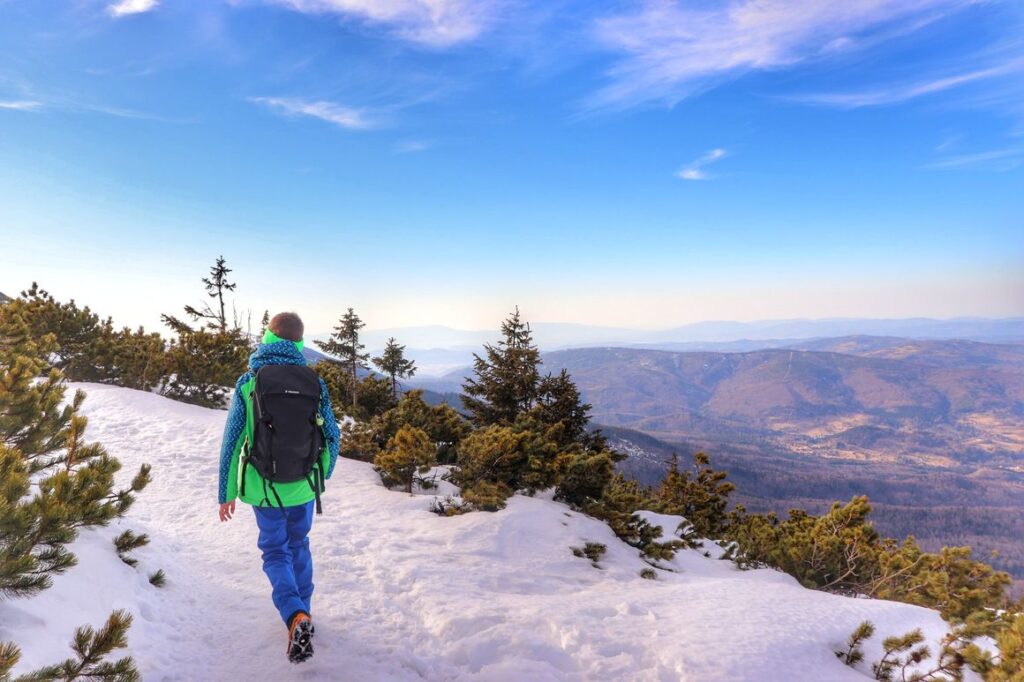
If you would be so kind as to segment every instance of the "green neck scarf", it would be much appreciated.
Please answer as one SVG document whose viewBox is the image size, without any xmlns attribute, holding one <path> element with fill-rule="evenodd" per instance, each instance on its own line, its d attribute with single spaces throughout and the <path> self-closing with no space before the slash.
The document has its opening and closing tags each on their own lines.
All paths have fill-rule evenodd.
<svg viewBox="0 0 1024 682">
<path fill-rule="evenodd" d="M 269 344 L 288 340 L 280 337 L 275 334 L 268 328 L 263 335 L 262 344 Z M 292 341 L 296 347 L 298 351 L 302 352 L 304 345 L 304 341 L 300 339 L 299 341 Z"/>
</svg>

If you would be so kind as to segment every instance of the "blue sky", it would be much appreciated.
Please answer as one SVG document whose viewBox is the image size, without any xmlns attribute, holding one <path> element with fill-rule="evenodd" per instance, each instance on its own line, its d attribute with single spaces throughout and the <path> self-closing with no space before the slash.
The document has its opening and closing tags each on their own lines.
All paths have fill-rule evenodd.
<svg viewBox="0 0 1024 682">
<path fill-rule="evenodd" d="M 1024 7 L 1018 2 L 947 0 L 770 0 L 625 2 L 498 0 L 101 0 L 0 2 L 0 291 L 14 292 L 37 280 L 61 297 L 74 297 L 122 323 L 157 326 L 158 314 L 199 298 L 199 278 L 219 253 L 237 270 L 239 308 L 297 308 L 313 330 L 324 330 L 345 307 L 354 306 L 374 328 L 437 323 L 469 328 L 491 327 L 516 303 L 534 320 L 663 328 L 696 320 L 858 316 L 1024 315 Z"/>
</svg>

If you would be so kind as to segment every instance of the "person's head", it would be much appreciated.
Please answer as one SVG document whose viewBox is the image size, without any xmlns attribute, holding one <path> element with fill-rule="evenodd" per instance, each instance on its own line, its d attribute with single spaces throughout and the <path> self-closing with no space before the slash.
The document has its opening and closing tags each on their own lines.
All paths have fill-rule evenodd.
<svg viewBox="0 0 1024 682">
<path fill-rule="evenodd" d="M 271 343 L 283 340 L 292 341 L 301 349 L 304 332 L 304 326 L 300 317 L 295 312 L 283 312 L 276 315 L 270 320 L 262 343 Z"/>
</svg>

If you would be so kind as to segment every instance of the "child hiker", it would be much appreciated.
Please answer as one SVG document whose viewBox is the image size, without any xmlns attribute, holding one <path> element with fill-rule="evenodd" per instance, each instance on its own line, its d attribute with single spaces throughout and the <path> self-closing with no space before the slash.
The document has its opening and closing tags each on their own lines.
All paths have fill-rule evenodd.
<svg viewBox="0 0 1024 682">
<path fill-rule="evenodd" d="M 222 523 L 233 518 L 236 497 L 253 506 L 259 531 L 258 546 L 262 552 L 263 568 L 271 584 L 273 602 L 288 629 L 288 660 L 299 664 L 313 655 L 311 608 L 313 568 L 308 536 L 315 511 L 321 513 L 320 496 L 335 467 L 339 446 L 339 429 L 332 412 L 326 385 L 308 365 L 302 354 L 304 325 L 298 315 L 288 312 L 273 317 L 257 350 L 250 357 L 249 370 L 238 379 L 229 411 L 220 454 L 219 513 Z"/>
</svg>

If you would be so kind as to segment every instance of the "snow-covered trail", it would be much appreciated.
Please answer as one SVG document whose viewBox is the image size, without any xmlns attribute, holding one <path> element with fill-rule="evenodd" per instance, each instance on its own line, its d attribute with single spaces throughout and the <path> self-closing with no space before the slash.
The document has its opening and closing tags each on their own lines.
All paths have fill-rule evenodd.
<svg viewBox="0 0 1024 682">
<path fill-rule="evenodd" d="M 881 637 L 923 627 L 932 643 L 946 631 L 936 612 L 897 603 L 850 599 L 803 589 L 786 575 L 772 571 L 744 571 L 689 550 L 676 556 L 676 573 L 660 572 L 655 582 L 638 576 L 646 565 L 603 524 L 546 499 L 514 497 L 505 511 L 443 518 L 428 512 L 429 498 L 385 490 L 369 465 L 341 459 L 324 499 L 325 514 L 314 521 L 316 658 L 293 667 L 284 657 L 284 629 L 273 607 L 255 543 L 256 530 L 251 511 L 240 503 L 236 519 L 221 525 L 216 514 L 217 454 L 225 413 L 176 403 L 153 394 L 85 383 L 89 439 L 100 442 L 124 463 L 126 478 L 144 461 L 153 464 L 153 483 L 139 497 L 128 518 L 115 527 L 87 532 L 74 548 L 81 563 L 38 598 L 0 603 L 0 639 L 15 639 L 24 650 L 23 670 L 64 657 L 75 625 L 100 622 L 112 608 L 125 608 L 137 615 L 128 642 L 146 680 L 311 679 L 406 680 L 646 680 L 856 681 L 866 677 L 842 665 L 832 653 L 860 621 L 871 618 L 880 633 L 865 649 L 870 661 L 878 658 Z M 124 526 L 150 534 L 153 543 L 137 552 L 140 568 L 124 566 L 107 544 Z M 569 550 L 590 540 L 609 548 L 599 571 Z M 160 591 L 147 583 L 145 574 L 159 568 L 166 570 L 169 585 Z"/>
</svg>

